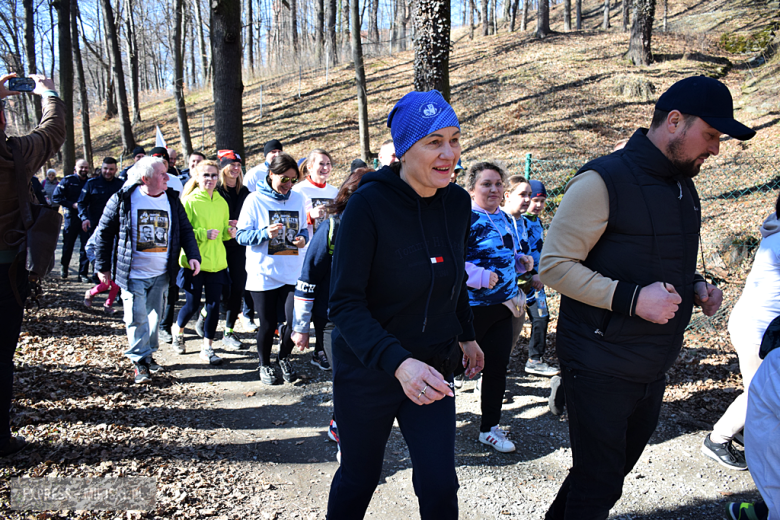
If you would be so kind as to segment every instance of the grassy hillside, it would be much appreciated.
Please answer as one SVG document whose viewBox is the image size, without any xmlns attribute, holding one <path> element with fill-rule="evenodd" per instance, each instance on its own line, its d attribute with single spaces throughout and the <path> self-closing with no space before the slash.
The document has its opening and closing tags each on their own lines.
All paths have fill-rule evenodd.
<svg viewBox="0 0 780 520">
<path fill-rule="evenodd" d="M 725 74 L 722 78 L 734 95 L 738 118 L 761 129 L 757 137 L 745 145 L 726 141 L 723 154 L 747 148 L 769 154 L 777 154 L 779 102 L 777 57 L 762 65 L 748 64 L 757 53 L 731 54 L 717 45 L 724 32 L 750 35 L 768 26 L 780 11 L 775 2 L 713 0 L 669 2 L 668 33 L 661 32 L 662 9 L 659 4 L 653 46 L 657 62 L 646 68 L 635 68 L 622 58 L 628 46 L 628 35 L 620 30 L 620 4 L 613 9 L 611 30 L 600 30 L 602 1 L 585 0 L 583 31 L 567 33 L 560 32 L 542 41 L 533 38 L 534 19 L 526 32 L 508 33 L 504 26 L 497 35 L 469 39 L 467 29 L 454 30 L 451 64 L 452 103 L 458 113 L 464 133 L 463 160 L 520 157 L 530 152 L 536 157 L 591 157 L 610 149 L 615 142 L 630 135 L 637 126 L 647 126 L 655 98 L 676 80 L 695 74 Z M 250 167 L 261 160 L 263 142 L 274 137 L 281 140 L 288 151 L 299 158 L 316 146 L 331 151 L 336 161 L 336 172 L 340 177 L 359 153 L 353 68 L 345 63 L 331 69 L 327 85 L 323 70 L 304 72 L 299 100 L 297 73 L 245 80 L 244 105 L 245 144 Z M 390 56 L 369 58 L 366 63 L 372 151 L 390 134 L 384 123 L 391 106 L 413 86 L 413 51 Z M 173 96 L 154 99 L 142 106 L 143 122 L 134 129 L 139 143 L 150 146 L 154 139 L 154 124 L 159 125 L 171 146 L 180 148 Z M 214 150 L 213 109 L 210 90 L 189 92 L 187 102 L 194 147 Z M 96 157 L 120 152 L 117 121 L 98 121 L 92 131 Z M 637 81 L 655 89 L 646 100 L 622 95 L 617 87 Z M 562 6 L 554 6 L 551 13 L 552 30 L 562 31 Z M 264 108 L 260 116 L 260 89 Z"/>
</svg>

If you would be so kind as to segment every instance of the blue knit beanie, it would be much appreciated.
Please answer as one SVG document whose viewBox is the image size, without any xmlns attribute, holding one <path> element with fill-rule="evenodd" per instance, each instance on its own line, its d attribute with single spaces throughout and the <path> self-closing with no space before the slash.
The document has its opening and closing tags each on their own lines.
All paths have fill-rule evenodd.
<svg viewBox="0 0 780 520">
<path fill-rule="evenodd" d="M 541 181 L 537 180 L 530 180 L 529 182 L 531 189 L 531 198 L 540 197 L 548 197 L 546 189 L 544 185 Z"/>
<path fill-rule="evenodd" d="M 388 115 L 387 125 L 390 129 L 395 148 L 396 155 L 399 159 L 419 140 L 433 132 L 446 127 L 455 127 L 460 128 L 458 119 L 453 109 L 444 99 L 439 91 L 434 90 L 426 92 L 412 91 L 399 100 Z"/>
</svg>

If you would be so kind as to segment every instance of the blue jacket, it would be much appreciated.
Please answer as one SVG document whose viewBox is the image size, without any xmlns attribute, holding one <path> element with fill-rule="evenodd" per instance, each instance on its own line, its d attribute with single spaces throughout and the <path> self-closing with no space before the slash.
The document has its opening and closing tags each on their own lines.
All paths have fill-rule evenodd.
<svg viewBox="0 0 780 520">
<path fill-rule="evenodd" d="M 425 362 L 450 351 L 455 340 L 474 340 L 473 318 L 465 283 L 465 250 L 469 231 L 470 199 L 465 190 L 454 184 L 437 190 L 434 196 L 423 199 L 388 166 L 376 172 L 369 172 L 363 177 L 359 188 L 351 197 L 341 219 L 332 265 L 329 316 L 336 326 L 333 335 L 333 353 L 337 362 L 383 371 L 391 375 L 405 359 L 412 357 Z"/>
<path fill-rule="evenodd" d="M 132 263 L 132 239 L 131 194 L 140 185 L 134 185 L 122 189 L 111 197 L 102 215 L 96 231 L 96 252 L 95 267 L 98 272 L 113 271 L 112 277 L 121 288 L 126 290 Z M 168 255 L 168 272 L 173 280 L 179 271 L 179 251 L 183 248 L 188 258 L 201 261 L 199 249 L 190 223 L 176 191 L 170 189 L 165 192 L 170 205 L 171 215 Z M 112 266 L 112 255 L 116 251 L 116 263 Z"/>
<path fill-rule="evenodd" d="M 527 214 L 522 217 L 524 218 L 528 235 L 528 241 L 530 248 L 529 255 L 534 259 L 534 273 L 538 273 L 539 269 L 539 265 L 543 243 L 543 230 L 540 219 L 535 215 Z M 526 301 L 528 305 L 532 305 L 537 300 L 537 290 L 532 288 L 530 293 L 526 294 Z"/>
<path fill-rule="evenodd" d="M 78 210 L 72 207 L 78 202 L 83 188 L 87 181 L 87 179 L 82 180 L 78 175 L 74 173 L 65 177 L 56 187 L 52 198 L 54 203 L 62 206 L 65 211 L 65 222 L 66 228 L 72 220 L 80 223 L 80 219 L 78 214 Z"/>
<path fill-rule="evenodd" d="M 312 315 L 328 319 L 328 305 L 330 294 L 330 288 L 332 257 L 330 250 L 331 243 L 329 239 L 331 219 L 329 218 L 324 220 L 315 232 L 314 236 L 307 249 L 303 264 L 302 271 L 297 283 L 294 296 L 295 308 L 293 330 L 297 332 L 308 333 L 310 320 Z M 337 231 L 339 217 L 334 217 L 335 228 Z M 332 238 L 335 245 L 336 236 L 335 231 Z"/>
<path fill-rule="evenodd" d="M 472 306 L 486 306 L 500 304 L 516 296 L 518 292 L 517 277 L 515 266 L 515 253 L 522 254 L 522 249 L 519 237 L 509 216 L 500 210 L 495 214 L 489 215 L 480 209 L 472 208 L 470 229 L 466 262 L 473 265 L 467 267 L 469 278 L 469 301 Z M 498 274 L 498 281 L 491 290 L 478 280 L 486 270 Z"/>
<path fill-rule="evenodd" d="M 122 188 L 123 182 L 118 177 L 114 177 L 109 183 L 101 174 L 100 176 L 87 180 L 81 192 L 78 202 L 78 214 L 81 221 L 89 220 L 93 230 L 97 225 L 104 210 L 111 196 Z"/>
</svg>

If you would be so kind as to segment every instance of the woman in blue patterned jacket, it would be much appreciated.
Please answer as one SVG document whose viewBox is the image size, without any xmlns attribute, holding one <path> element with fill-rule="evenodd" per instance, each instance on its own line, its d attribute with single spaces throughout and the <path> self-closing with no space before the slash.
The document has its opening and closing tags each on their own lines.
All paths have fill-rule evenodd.
<svg viewBox="0 0 780 520">
<path fill-rule="evenodd" d="M 522 254 L 519 235 L 511 222 L 511 218 L 499 208 L 504 196 L 506 175 L 500 167 L 488 162 L 480 162 L 470 167 L 466 187 L 472 199 L 472 216 L 466 263 L 470 304 L 472 308 L 477 343 L 483 347 L 485 359 L 481 387 L 481 403 L 482 419 L 480 429 L 479 441 L 503 452 L 515 452 L 515 446 L 499 428 L 503 396 L 506 386 L 506 373 L 513 341 L 512 318 L 524 312 L 524 298 L 517 285 L 517 274 L 533 268 L 533 258 Z"/>
</svg>

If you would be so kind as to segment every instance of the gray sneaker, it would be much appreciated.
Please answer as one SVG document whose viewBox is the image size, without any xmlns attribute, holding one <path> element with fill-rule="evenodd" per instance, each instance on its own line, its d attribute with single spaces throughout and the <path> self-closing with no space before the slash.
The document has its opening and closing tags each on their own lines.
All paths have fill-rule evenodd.
<svg viewBox="0 0 780 520">
<path fill-rule="evenodd" d="M 223 346 L 230 350 L 242 350 L 248 348 L 248 346 L 246 346 L 236 337 L 235 333 L 230 333 L 226 332 L 223 336 L 222 342 Z"/>
<path fill-rule="evenodd" d="M 296 376 L 291 363 L 288 358 L 278 360 L 282 373 L 284 381 L 291 383 L 295 380 Z"/>
<path fill-rule="evenodd" d="M 173 339 L 172 335 L 170 331 L 162 328 L 161 328 L 159 329 L 158 330 L 158 340 L 163 343 L 172 343 Z"/>
<path fill-rule="evenodd" d="M 260 379 L 263 384 L 268 385 L 272 385 L 276 384 L 277 380 L 276 374 L 271 366 L 260 366 L 258 370 Z"/>
<path fill-rule="evenodd" d="M 175 353 L 180 354 L 185 354 L 185 343 L 183 334 L 176 334 L 178 335 L 173 335 L 172 340 L 172 348 Z"/>
<path fill-rule="evenodd" d="M 205 322 L 205 318 L 202 314 L 198 313 L 198 319 L 195 326 L 195 331 L 197 335 L 201 338 L 203 338 L 205 334 L 204 328 Z"/>
<path fill-rule="evenodd" d="M 525 366 L 525 372 L 529 374 L 539 375 L 540 376 L 551 377 L 560 374 L 560 370 L 557 368 L 549 365 L 543 361 L 534 361 L 529 359 Z"/>
<path fill-rule="evenodd" d="M 207 361 L 211 365 L 220 365 L 223 359 L 216 355 L 212 348 L 202 348 L 201 352 L 200 352 L 199 356 L 203 361 Z"/>
<path fill-rule="evenodd" d="M 144 360 L 144 361 L 152 374 L 156 374 L 157 373 L 163 371 L 163 367 L 156 363 L 152 355 L 148 355 Z"/>
</svg>

